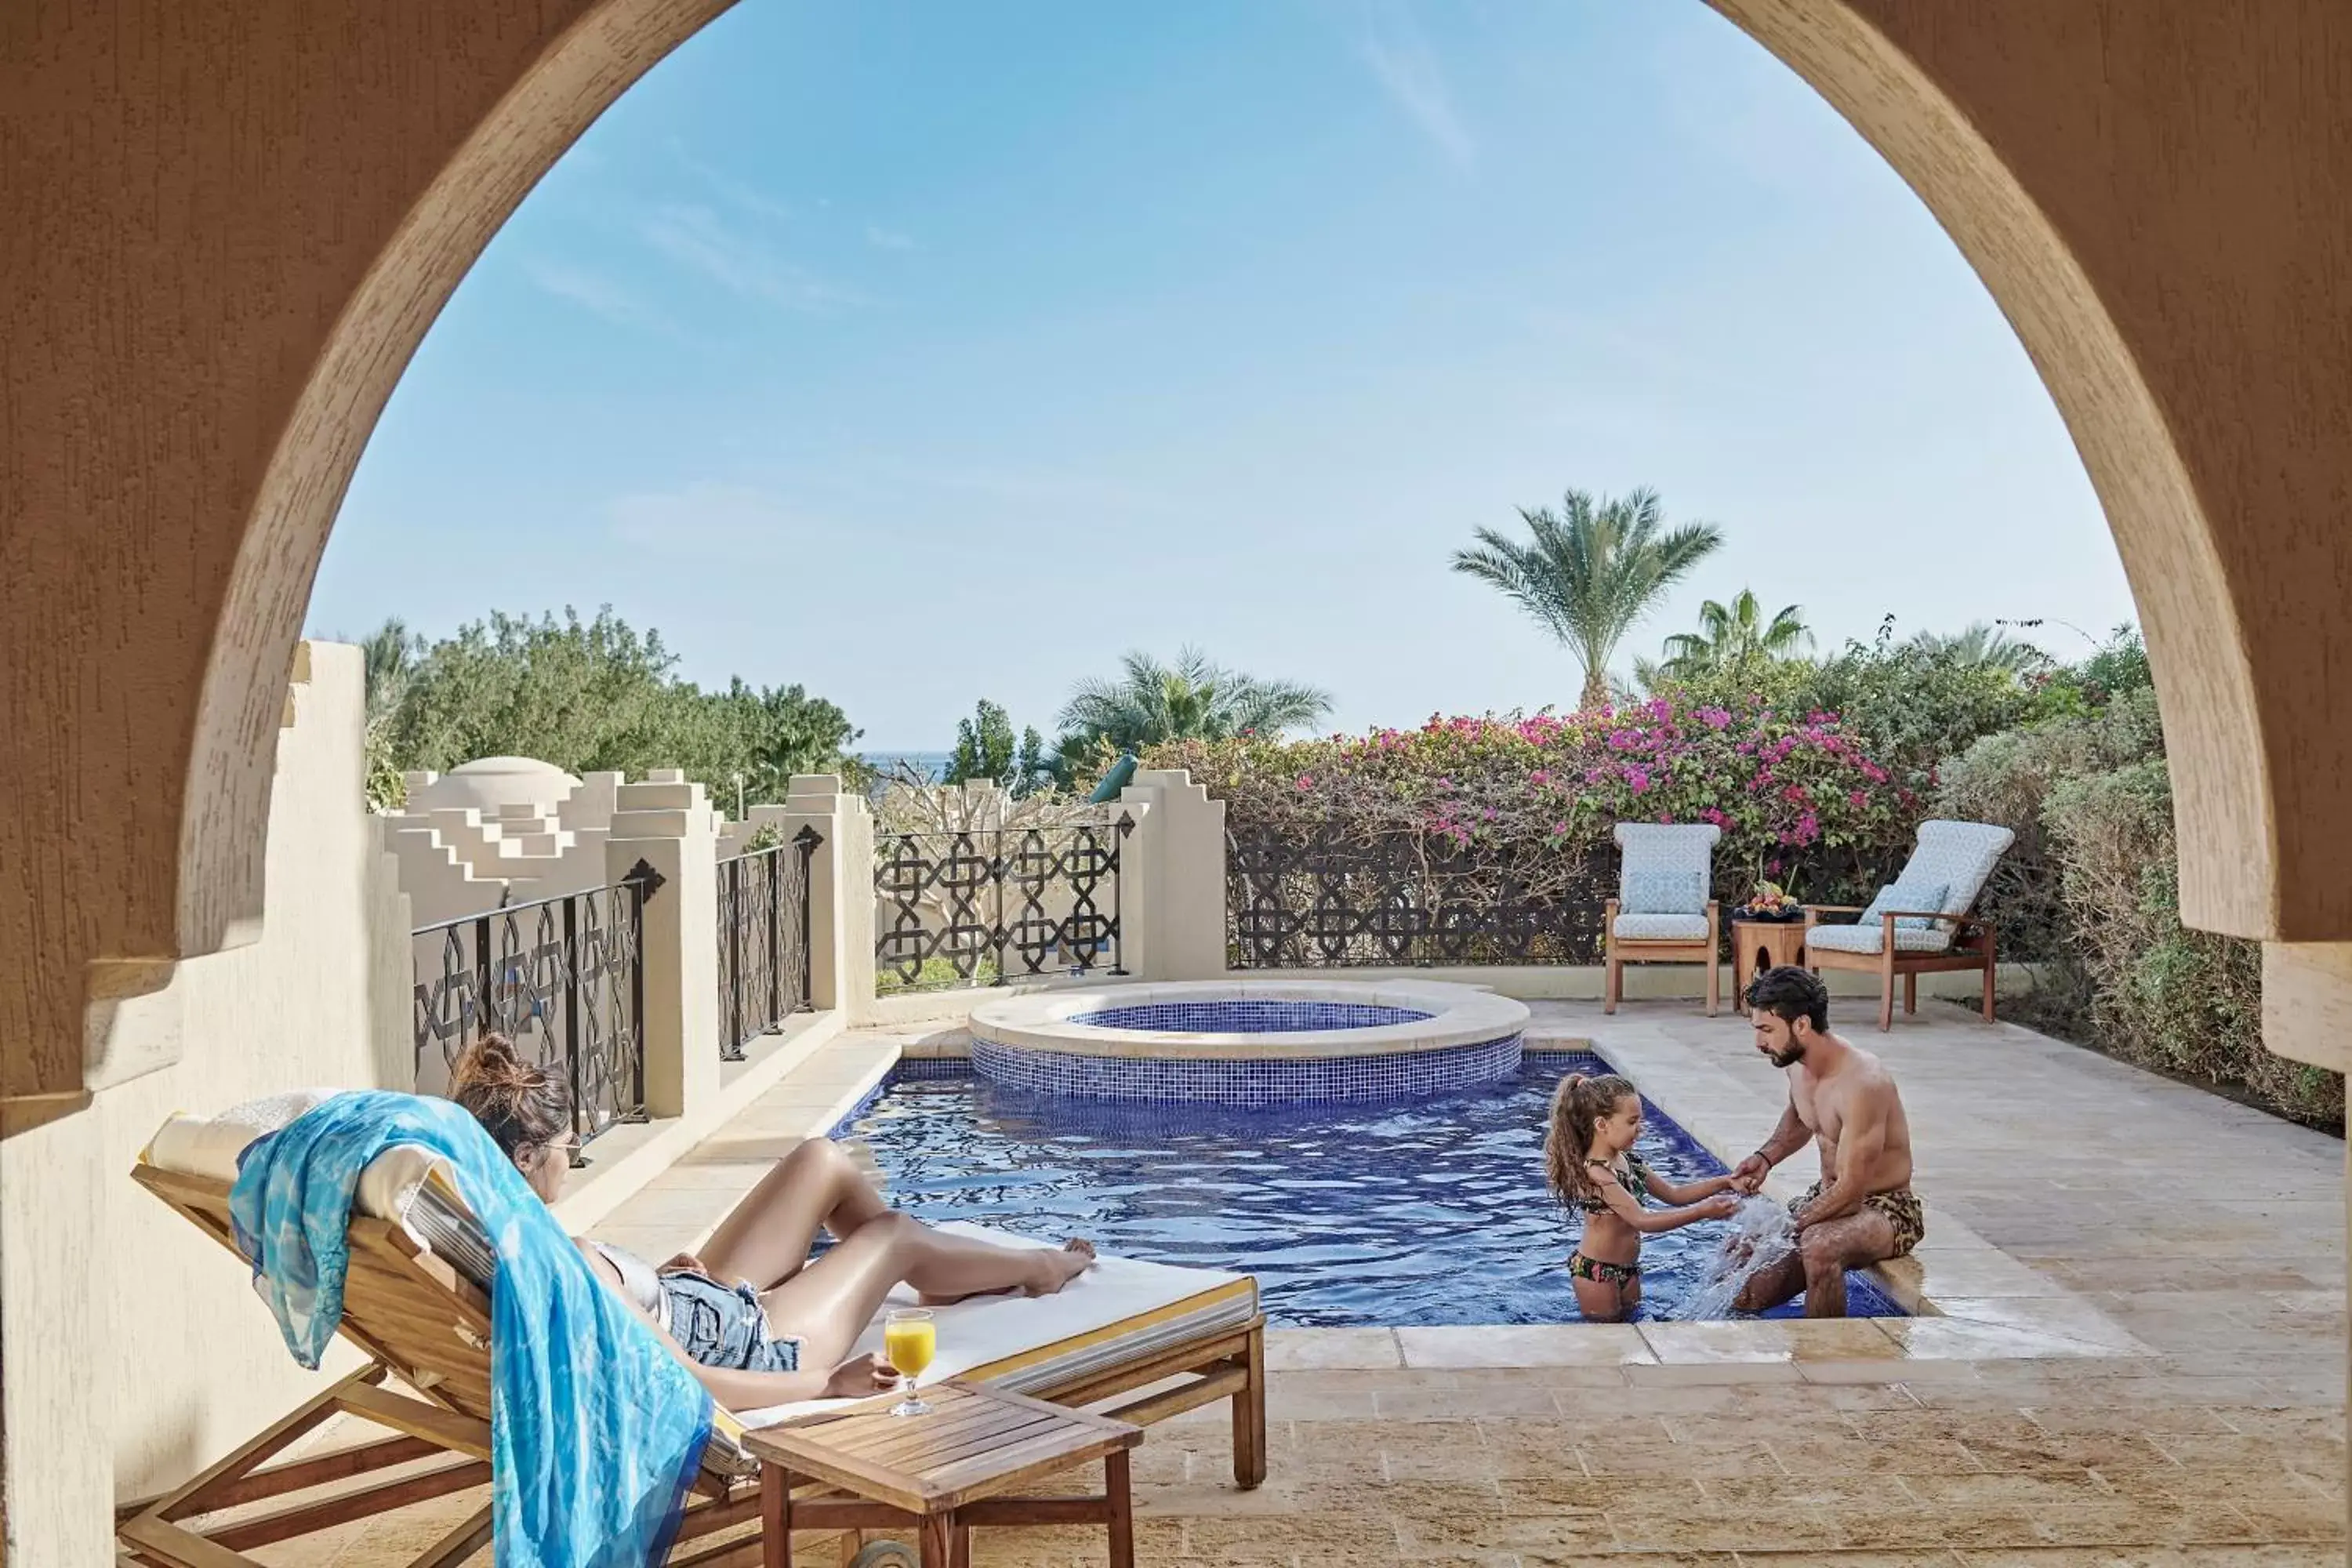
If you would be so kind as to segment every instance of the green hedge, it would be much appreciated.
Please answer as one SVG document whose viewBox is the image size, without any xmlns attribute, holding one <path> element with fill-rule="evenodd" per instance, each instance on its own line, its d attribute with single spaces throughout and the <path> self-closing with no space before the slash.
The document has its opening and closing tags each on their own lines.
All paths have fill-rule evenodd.
<svg viewBox="0 0 2352 1568">
<path fill-rule="evenodd" d="M 2168 772 L 2162 760 L 2148 760 L 2108 771 L 2062 778 L 2051 791 L 2044 811 L 2066 906 L 2074 918 L 2074 942 L 2092 982 L 2092 1037 L 2102 1048 L 2120 1058 L 2190 1078 L 2242 1088 L 2255 1101 L 2300 1121 L 2340 1129 L 2345 1114 L 2344 1079 L 2337 1074 L 2275 1056 L 2262 1046 L 2260 944 L 2185 929 L 2179 921 L 2177 851 Z"/>
</svg>

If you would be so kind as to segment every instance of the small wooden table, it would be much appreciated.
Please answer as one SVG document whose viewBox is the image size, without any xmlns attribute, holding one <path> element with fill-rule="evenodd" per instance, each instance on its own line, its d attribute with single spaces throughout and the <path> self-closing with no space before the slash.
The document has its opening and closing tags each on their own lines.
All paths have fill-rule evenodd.
<svg viewBox="0 0 2352 1568">
<path fill-rule="evenodd" d="M 1747 991 L 1756 975 L 1768 968 L 1802 963 L 1807 925 L 1804 921 L 1777 921 L 1734 919 L 1730 923 L 1734 962 L 1735 998 L 1738 1008 L 1745 1013 Z"/>
<path fill-rule="evenodd" d="M 1129 1451 L 1142 1440 L 1139 1426 L 981 1385 L 951 1381 L 922 1390 L 931 1413 L 904 1418 L 887 1414 L 901 1397 L 896 1393 L 746 1434 L 745 1446 L 761 1463 L 761 1510 L 766 1568 L 791 1568 L 793 1529 L 916 1529 L 923 1568 L 967 1568 L 970 1529 L 976 1525 L 1107 1524 L 1112 1568 L 1133 1568 Z M 1099 1496 L 1003 1497 L 1002 1492 L 1098 1458 L 1105 1461 L 1107 1491 Z M 795 1482 L 812 1479 L 854 1496 L 793 1499 Z"/>
</svg>

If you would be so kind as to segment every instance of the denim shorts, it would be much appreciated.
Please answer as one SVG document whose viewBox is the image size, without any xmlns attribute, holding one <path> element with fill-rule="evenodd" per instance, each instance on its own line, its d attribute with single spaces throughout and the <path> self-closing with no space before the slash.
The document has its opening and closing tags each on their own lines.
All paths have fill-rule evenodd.
<svg viewBox="0 0 2352 1568">
<path fill-rule="evenodd" d="M 796 1338 L 772 1336 L 757 1293 L 749 1284 L 726 1285 L 697 1273 L 670 1273 L 659 1279 L 667 1300 L 669 1332 L 693 1361 L 720 1369 L 756 1372 L 798 1371 L 800 1342 Z"/>
</svg>

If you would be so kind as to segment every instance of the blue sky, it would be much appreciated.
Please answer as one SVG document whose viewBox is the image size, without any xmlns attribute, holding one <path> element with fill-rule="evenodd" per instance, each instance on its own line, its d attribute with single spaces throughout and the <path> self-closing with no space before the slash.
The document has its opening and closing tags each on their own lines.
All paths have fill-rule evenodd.
<svg viewBox="0 0 2352 1568">
<path fill-rule="evenodd" d="M 1574 701 L 1576 665 L 1500 597 L 1446 569 L 1451 551 L 1564 489 L 1658 489 L 1672 518 L 1717 521 L 1729 542 L 1636 634 L 1620 666 L 1741 588 L 1803 607 L 1825 642 L 2001 616 L 2062 618 L 2096 634 L 2133 613 L 2113 544 L 2068 436 L 2014 335 L 1949 240 L 1895 174 L 1801 80 L 1696 0 L 1219 0 L 1150 8 L 1050 0 L 745 0 L 627 92 L 520 206 L 429 333 L 367 449 L 331 540 L 310 616 L 315 632 L 359 634 L 394 614 L 436 636 L 487 612 L 600 605 L 661 631 L 697 680 L 799 681 L 843 704 L 874 749 L 940 747 L 981 696 L 1045 729 L 1071 684 L 1129 649 L 1200 645 L 1223 663 L 1328 687 L 1340 728 Z M 2053 626 L 2044 646 L 2069 656 L 2085 645 Z"/>
</svg>

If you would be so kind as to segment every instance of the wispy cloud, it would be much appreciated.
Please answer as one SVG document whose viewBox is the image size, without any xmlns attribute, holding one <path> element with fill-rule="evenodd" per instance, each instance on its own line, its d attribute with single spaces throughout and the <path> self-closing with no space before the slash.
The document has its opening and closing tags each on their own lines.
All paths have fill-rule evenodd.
<svg viewBox="0 0 2352 1568">
<path fill-rule="evenodd" d="M 1465 169 L 1475 163 L 1476 144 L 1457 112 L 1442 64 L 1407 12 L 1399 7 L 1389 12 L 1387 21 L 1360 41 L 1359 49 L 1380 86 L 1394 104 L 1448 157 Z"/>
<path fill-rule="evenodd" d="M 856 292 L 833 284 L 778 255 L 761 240 L 735 230 L 707 206 L 676 204 L 655 209 L 639 221 L 638 231 L 648 245 L 673 261 L 702 275 L 737 294 L 799 312 L 820 313 L 861 300 Z"/>
<path fill-rule="evenodd" d="M 916 242 L 910 235 L 869 224 L 866 232 L 867 242 L 875 248 L 890 251 L 905 251 L 916 248 Z"/>
<path fill-rule="evenodd" d="M 656 320 L 656 315 L 622 286 L 603 276 L 556 262 L 531 260 L 524 262 L 524 273 L 536 287 L 606 320 L 623 325 L 648 324 Z"/>
<path fill-rule="evenodd" d="M 687 149 L 683 141 L 675 137 L 670 140 L 670 153 L 680 167 L 706 186 L 714 195 L 742 212 L 761 219 L 782 222 L 792 220 L 798 216 L 793 205 L 696 157 Z"/>
</svg>

